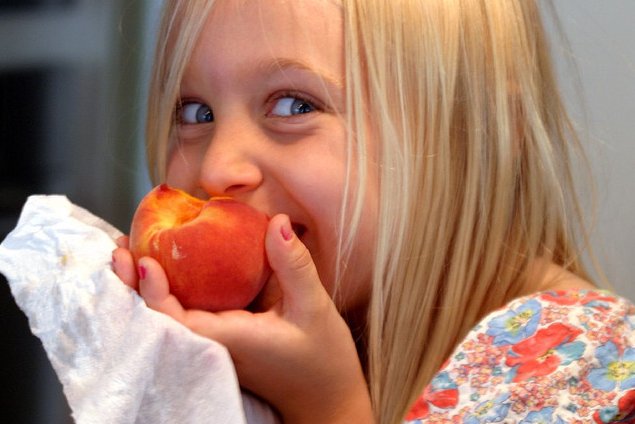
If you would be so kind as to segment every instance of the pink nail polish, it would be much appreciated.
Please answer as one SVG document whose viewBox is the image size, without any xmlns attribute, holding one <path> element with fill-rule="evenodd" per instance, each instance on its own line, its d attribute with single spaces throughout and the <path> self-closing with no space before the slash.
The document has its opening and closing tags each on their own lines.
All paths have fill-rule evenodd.
<svg viewBox="0 0 635 424">
<path fill-rule="evenodd" d="M 138 268 L 138 273 L 141 280 L 145 279 L 146 277 L 147 271 L 145 267 L 141 265 L 139 265 Z"/>
<path fill-rule="evenodd" d="M 293 230 L 289 222 L 287 221 L 280 227 L 280 231 L 281 235 L 285 241 L 290 241 L 292 238 L 294 234 Z"/>
</svg>

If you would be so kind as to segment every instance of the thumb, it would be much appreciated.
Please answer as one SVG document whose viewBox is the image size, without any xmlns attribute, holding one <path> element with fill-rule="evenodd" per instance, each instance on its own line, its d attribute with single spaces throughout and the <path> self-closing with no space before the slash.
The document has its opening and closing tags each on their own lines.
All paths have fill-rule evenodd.
<svg viewBox="0 0 635 424">
<path fill-rule="evenodd" d="M 269 262 L 277 280 L 281 291 L 285 309 L 289 308 L 293 311 L 301 311 L 306 312 L 314 310 L 316 306 L 326 299 L 330 300 L 320 280 L 314 263 L 309 251 L 293 231 L 288 215 L 278 214 L 271 219 L 267 232 L 265 245 Z"/>
</svg>

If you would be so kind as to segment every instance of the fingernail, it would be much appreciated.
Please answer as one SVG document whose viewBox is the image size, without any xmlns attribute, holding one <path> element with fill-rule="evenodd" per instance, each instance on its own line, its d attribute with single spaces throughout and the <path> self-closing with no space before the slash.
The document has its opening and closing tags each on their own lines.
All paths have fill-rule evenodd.
<svg viewBox="0 0 635 424">
<path fill-rule="evenodd" d="M 141 265 L 139 265 L 138 268 L 138 273 L 141 280 L 145 279 L 146 277 L 147 271 L 145 267 Z"/>
<path fill-rule="evenodd" d="M 280 228 L 280 232 L 282 237 L 285 241 L 290 241 L 293 237 L 294 233 L 290 223 L 287 219 L 281 226 Z"/>
</svg>

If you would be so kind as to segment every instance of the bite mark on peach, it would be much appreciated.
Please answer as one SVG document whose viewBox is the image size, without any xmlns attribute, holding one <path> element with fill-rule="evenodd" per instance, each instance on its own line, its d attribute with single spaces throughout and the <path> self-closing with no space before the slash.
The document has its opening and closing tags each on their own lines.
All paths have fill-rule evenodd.
<svg viewBox="0 0 635 424">
<path fill-rule="evenodd" d="M 265 254 L 264 241 L 269 219 L 265 214 L 245 204 L 226 197 L 211 198 L 205 202 L 186 193 L 163 184 L 154 188 L 141 201 L 133 218 L 130 233 L 130 249 L 136 262 L 143 256 L 153 257 L 162 265 L 169 279 L 171 293 L 187 308 L 214 311 L 245 308 L 255 299 L 271 273 Z"/>
</svg>

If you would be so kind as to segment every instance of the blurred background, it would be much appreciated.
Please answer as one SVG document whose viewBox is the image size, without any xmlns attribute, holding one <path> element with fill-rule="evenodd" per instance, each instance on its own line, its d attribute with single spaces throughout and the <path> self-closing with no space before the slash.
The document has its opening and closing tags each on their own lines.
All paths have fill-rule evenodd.
<svg viewBox="0 0 635 424">
<path fill-rule="evenodd" d="M 126 231 L 137 201 L 150 187 L 145 167 L 142 145 L 146 87 L 160 0 L 0 0 L 0 241 L 14 227 L 25 198 L 31 194 L 65 194 L 71 200 Z M 553 50 L 565 92 L 591 158 L 598 189 L 593 242 L 597 253 L 618 293 L 635 300 L 635 193 L 632 187 L 635 174 L 635 31 L 632 23 L 635 18 L 635 1 L 614 0 L 610 2 L 554 0 L 562 28 L 569 42 L 564 44 L 557 40 Z M 73 422 L 60 385 L 49 364 L 38 340 L 30 334 L 26 318 L 16 306 L 5 282 L 0 276 L 0 418 L 1 422 L 62 424 Z M 570 67 L 572 58 L 578 67 Z"/>
<path fill-rule="evenodd" d="M 155 0 L 0 0 L 0 241 L 13 228 L 26 197 L 31 194 L 65 194 L 73 202 L 86 208 L 126 232 L 137 200 L 149 188 L 142 149 L 145 83 L 153 48 L 152 38 L 161 1 Z M 39 340 L 30 334 L 26 318 L 16 306 L 5 281 L 0 277 L 0 379 L 0 421 L 7 423 L 38 423 L 57 424 L 73 422 L 59 383 L 48 362 Z"/>
</svg>

